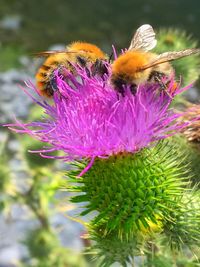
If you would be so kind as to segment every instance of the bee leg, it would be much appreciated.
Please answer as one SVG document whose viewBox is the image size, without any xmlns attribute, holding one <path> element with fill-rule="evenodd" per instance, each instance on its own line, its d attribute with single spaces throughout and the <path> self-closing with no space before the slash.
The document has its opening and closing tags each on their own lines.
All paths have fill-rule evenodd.
<svg viewBox="0 0 200 267">
<path fill-rule="evenodd" d="M 89 69 L 86 67 L 85 68 L 86 73 L 89 78 L 91 77 L 91 73 Z"/>
<path fill-rule="evenodd" d="M 57 83 L 57 79 L 55 75 L 50 79 L 50 83 L 49 81 L 52 92 L 54 92 L 58 90 Z"/>
<path fill-rule="evenodd" d="M 80 66 L 84 68 L 86 72 L 88 77 L 91 77 L 91 75 L 90 71 L 87 66 L 87 61 L 84 57 L 78 56 L 77 57 L 77 61 Z"/>
<path fill-rule="evenodd" d="M 131 84 L 130 86 L 130 90 L 133 95 L 135 95 L 137 91 L 137 85 L 135 84 Z"/>
<path fill-rule="evenodd" d="M 57 82 L 57 78 L 55 73 L 52 73 L 50 76 L 49 84 L 48 86 L 49 90 L 53 93 L 52 94 L 58 90 Z M 59 67 L 58 69 L 57 67 L 57 72 L 59 76 L 63 74 L 62 73 L 63 67 Z"/>
<path fill-rule="evenodd" d="M 151 81 L 152 79 L 159 84 L 161 89 L 171 98 L 171 96 L 167 90 L 167 87 L 168 83 L 164 84 L 166 83 L 163 83 L 162 78 L 166 77 L 166 75 L 164 73 L 156 71 L 152 71 L 149 77 L 148 81 Z"/>
<path fill-rule="evenodd" d="M 114 86 L 115 91 L 116 91 L 122 95 L 124 98 L 124 87 L 125 83 L 123 79 L 121 78 L 116 78 L 118 79 L 114 79 L 112 82 Z"/>
<path fill-rule="evenodd" d="M 117 79 L 113 79 L 112 82 L 116 91 L 120 93 L 124 98 L 125 94 L 125 88 L 124 88 L 127 84 L 127 82 L 122 78 L 124 77 L 120 78 L 122 77 L 118 77 Z M 135 95 L 137 91 L 137 84 L 133 83 L 128 83 L 130 87 L 129 87 L 132 94 Z"/>
<path fill-rule="evenodd" d="M 56 73 L 54 72 L 52 73 L 51 78 L 50 80 L 51 84 L 53 90 L 56 91 L 58 90 L 57 83 L 57 76 L 56 78 L 57 74 L 60 78 L 61 76 L 63 80 L 65 76 L 64 75 L 64 69 L 65 67 L 61 65 L 62 66 L 57 67 L 56 69 Z"/>
<path fill-rule="evenodd" d="M 157 71 L 152 71 L 148 79 L 148 81 L 162 82 L 162 78 L 165 77 L 165 74 L 161 72 Z"/>
<path fill-rule="evenodd" d="M 51 81 L 50 83 L 49 81 L 46 85 L 45 89 L 46 93 L 49 97 L 53 96 L 53 95 L 55 91 L 56 90 L 52 89 Z"/>
<path fill-rule="evenodd" d="M 77 62 L 81 65 L 79 66 L 86 67 L 87 62 L 86 59 L 80 56 L 75 57 L 77 58 Z"/>
<path fill-rule="evenodd" d="M 100 75 L 102 78 L 104 74 L 108 74 L 108 71 L 106 66 L 102 60 L 97 59 L 93 65 L 92 68 L 92 76 L 99 75 Z"/>
</svg>

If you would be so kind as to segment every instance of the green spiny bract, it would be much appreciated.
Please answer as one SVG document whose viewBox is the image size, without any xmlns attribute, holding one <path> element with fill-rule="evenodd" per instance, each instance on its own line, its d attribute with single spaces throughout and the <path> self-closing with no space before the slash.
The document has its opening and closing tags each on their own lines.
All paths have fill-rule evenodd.
<svg viewBox="0 0 200 267">
<path fill-rule="evenodd" d="M 166 238 L 165 239 L 172 249 L 181 249 L 186 246 L 190 248 L 193 246 L 200 246 L 200 192 L 194 188 L 187 192 L 183 195 L 180 201 L 180 209 L 172 211 L 171 216 L 174 220 L 172 222 L 164 223 L 163 227 L 164 233 Z"/>
<path fill-rule="evenodd" d="M 143 236 L 139 233 L 135 233 L 135 235 L 131 237 L 133 238 L 127 239 L 125 235 L 123 238 L 119 238 L 118 234 L 116 231 L 112 231 L 106 235 L 103 234 L 105 225 L 101 225 L 100 227 L 95 227 L 94 225 L 92 230 L 91 228 L 89 232 L 91 237 L 91 239 L 96 242 L 92 248 L 92 251 L 95 251 L 97 254 L 96 258 L 101 260 L 100 261 L 99 266 L 103 267 L 107 267 L 111 265 L 115 262 L 119 262 L 121 267 L 122 266 L 126 267 L 128 263 L 132 262 L 133 259 L 135 255 L 140 255 L 141 253 L 141 248 L 143 245 L 144 240 Z"/>
<path fill-rule="evenodd" d="M 72 184 L 68 187 L 77 194 L 72 199 L 71 201 L 84 204 L 84 210 L 80 215 L 85 215 L 91 212 L 95 214 L 88 227 L 91 239 L 96 242 L 92 248 L 97 251 L 97 256 L 103 259 L 100 266 L 109 266 L 114 262 L 118 262 L 123 266 L 127 266 L 128 261 L 133 261 L 134 255 L 148 255 L 148 246 L 149 242 L 153 244 L 157 237 L 161 238 L 167 247 L 173 250 L 177 248 L 180 249 L 183 245 L 191 247 L 198 244 L 199 240 L 199 203 L 199 194 L 194 190 L 189 188 L 189 167 L 184 164 L 185 160 L 184 156 L 177 151 L 170 143 L 163 142 L 151 148 L 146 148 L 135 154 L 127 153 L 123 153 L 103 159 L 96 159 L 92 167 L 80 179 L 76 176 L 85 165 L 84 163 L 78 163 L 78 172 L 73 170 L 70 175 Z"/>
<path fill-rule="evenodd" d="M 92 220 L 91 225 L 98 226 L 104 225 L 102 234 L 105 235 L 115 230 L 119 237 L 126 236 L 129 240 L 137 230 L 145 233 L 152 230 L 160 231 L 163 220 L 172 220 L 171 215 L 171 211 L 179 209 L 179 204 L 177 200 L 182 196 L 187 181 L 185 179 L 185 169 L 181 164 L 181 160 L 176 153 L 171 147 L 164 145 L 159 145 L 149 149 L 145 149 L 135 154 L 127 153 L 123 153 L 104 159 L 96 159 L 91 169 L 78 179 L 74 178 L 73 182 L 78 182 L 78 185 L 72 186 L 70 190 L 83 193 L 72 198 L 72 202 L 85 202 L 85 208 L 81 215 L 85 215 L 93 211 L 98 211 L 98 215 Z"/>
</svg>

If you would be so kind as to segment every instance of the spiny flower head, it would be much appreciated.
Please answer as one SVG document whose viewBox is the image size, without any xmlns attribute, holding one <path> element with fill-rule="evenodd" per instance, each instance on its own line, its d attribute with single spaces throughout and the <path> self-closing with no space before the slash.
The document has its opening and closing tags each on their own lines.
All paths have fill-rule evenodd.
<svg viewBox="0 0 200 267">
<path fill-rule="evenodd" d="M 139 153 L 120 154 L 113 156 L 108 159 L 96 159 L 90 170 L 77 180 L 77 175 L 81 170 L 68 171 L 68 175 L 70 178 L 67 188 L 76 194 L 71 201 L 75 203 L 80 203 L 81 215 L 91 214 L 93 218 L 89 225 L 90 239 L 97 241 L 94 247 L 97 251 L 98 256 L 102 256 L 102 264 L 99 266 L 108 266 L 117 261 L 123 266 L 127 266 L 126 263 L 136 255 L 142 255 L 145 247 L 157 236 L 166 238 L 167 245 L 181 247 L 182 238 L 191 242 L 196 243 L 199 219 L 199 212 L 196 211 L 189 215 L 189 209 L 185 209 L 185 202 L 182 203 L 183 196 L 189 191 L 187 188 L 189 181 L 186 177 L 188 174 L 188 166 L 182 165 L 183 156 L 173 147 L 164 141 L 153 147 L 143 149 Z M 190 224 L 190 228 L 182 221 L 187 219 Z M 79 163 L 76 167 L 83 168 Z"/>
<path fill-rule="evenodd" d="M 101 77 L 88 75 L 88 70 L 77 67 L 77 75 L 73 75 L 66 70 L 66 77 L 61 76 L 56 72 L 58 91 L 54 93 L 53 99 L 53 103 L 48 103 L 42 99 L 38 100 L 34 99 L 43 109 L 48 116 L 39 121 L 28 123 L 22 123 L 18 122 L 9 126 L 18 133 L 26 133 L 41 141 L 51 145 L 51 148 L 45 148 L 39 151 L 43 156 L 50 157 L 46 153 L 59 150 L 64 152 L 63 158 L 66 160 L 87 158 L 104 157 L 123 152 L 136 152 L 156 141 L 163 139 L 175 133 L 182 126 L 175 121 L 180 115 L 172 112 L 169 108 L 171 102 L 174 96 L 183 90 L 177 88 L 174 91 L 174 80 L 172 79 L 168 86 L 168 93 L 161 90 L 159 84 L 155 83 L 147 83 L 139 85 L 135 95 L 131 94 L 130 86 L 126 86 L 124 95 L 123 96 L 115 90 L 110 82 L 110 73 Z M 30 82 L 28 86 L 37 90 Z"/>
<path fill-rule="evenodd" d="M 174 219 L 170 216 L 170 211 L 179 208 L 177 200 L 183 195 L 187 182 L 184 177 L 185 173 L 180 160 L 176 160 L 177 154 L 173 157 L 170 147 L 165 148 L 156 145 L 158 141 L 172 135 L 189 123 L 176 120 L 183 115 L 175 113 L 169 108 L 174 97 L 185 89 L 179 89 L 172 76 L 167 83 L 167 92 L 161 89 L 158 83 L 145 83 L 138 86 L 135 95 L 131 91 L 131 86 L 125 85 L 123 95 L 114 89 L 111 80 L 111 67 L 108 63 L 108 74 L 101 75 L 91 75 L 92 71 L 89 67 L 87 68 L 76 67 L 76 75 L 66 70 L 62 72 L 63 77 L 56 71 L 56 81 L 58 89 L 53 96 L 53 101 L 48 103 L 42 99 L 38 100 L 33 98 L 44 110 L 46 116 L 39 121 L 28 123 L 17 122 L 9 126 L 17 132 L 28 134 L 50 146 L 37 151 L 46 157 L 58 158 L 48 154 L 54 151 L 61 151 L 65 154 L 59 157 L 67 161 L 72 160 L 77 169 L 68 171 L 68 178 L 67 190 L 78 192 L 71 200 L 80 203 L 86 203 L 85 209 L 81 215 L 95 211 L 96 215 L 89 225 L 92 233 L 91 238 L 97 241 L 97 249 L 101 251 L 98 255 L 104 255 L 108 251 L 105 257 L 106 266 L 116 261 L 120 262 L 125 266 L 132 254 L 132 249 L 137 252 L 140 245 L 140 236 L 146 235 L 151 232 L 158 232 L 162 231 L 164 223 Z M 77 174 L 84 175 L 77 181 Z M 37 90 L 30 82 L 28 86 Z M 121 247 L 125 247 L 121 255 Z M 87 159 L 91 159 L 89 165 Z"/>
</svg>

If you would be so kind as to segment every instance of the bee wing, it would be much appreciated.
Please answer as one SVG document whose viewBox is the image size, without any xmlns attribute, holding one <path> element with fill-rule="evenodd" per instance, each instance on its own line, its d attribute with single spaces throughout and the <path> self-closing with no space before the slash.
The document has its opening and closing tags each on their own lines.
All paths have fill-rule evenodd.
<svg viewBox="0 0 200 267">
<path fill-rule="evenodd" d="M 189 56 L 194 54 L 198 54 L 200 53 L 200 49 L 198 48 L 194 48 L 190 49 L 186 49 L 181 51 L 166 52 L 156 56 L 152 61 L 141 68 L 140 67 L 140 71 L 142 71 L 144 70 L 160 64 L 171 61 L 184 57 Z"/>
<path fill-rule="evenodd" d="M 138 28 L 131 41 L 130 46 L 128 49 L 129 50 L 140 50 L 147 51 L 151 50 L 156 46 L 157 42 L 156 38 L 155 37 L 155 33 L 151 25 L 147 24 L 145 24 Z"/>
<path fill-rule="evenodd" d="M 48 56 L 60 53 L 66 54 L 69 53 L 78 53 L 74 51 L 59 50 L 58 51 L 54 50 L 55 51 L 44 51 L 32 54 L 38 57 L 48 57 Z"/>
</svg>

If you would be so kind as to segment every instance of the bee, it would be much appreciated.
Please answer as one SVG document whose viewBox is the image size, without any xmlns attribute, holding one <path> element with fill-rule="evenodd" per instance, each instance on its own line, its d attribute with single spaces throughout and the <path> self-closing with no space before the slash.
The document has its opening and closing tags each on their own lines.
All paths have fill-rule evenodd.
<svg viewBox="0 0 200 267">
<path fill-rule="evenodd" d="M 85 67 L 88 72 L 88 75 L 93 75 L 93 76 L 97 74 L 103 76 L 103 74 L 107 72 L 107 69 L 104 63 L 108 60 L 107 55 L 99 48 L 96 45 L 84 42 L 74 42 L 67 46 L 65 51 L 48 51 L 37 53 L 38 56 L 46 56 L 47 58 L 42 65 L 38 70 L 36 74 L 36 83 L 40 94 L 44 96 L 51 97 L 54 93 L 54 92 L 58 90 L 56 81 L 55 70 L 58 70 L 60 74 L 62 74 L 62 70 L 66 69 L 70 71 L 71 73 L 75 73 L 75 65 L 78 65 L 82 67 Z M 91 69 L 92 73 L 90 73 L 88 67 L 92 68 Z"/>
<path fill-rule="evenodd" d="M 154 31 L 151 25 L 145 24 L 138 28 L 131 41 L 130 46 L 127 51 L 123 53 L 113 62 L 112 67 L 111 82 L 114 88 L 120 93 L 124 96 L 124 86 L 129 85 L 132 93 L 135 94 L 137 90 L 137 86 L 142 83 L 148 82 L 152 82 L 159 83 L 160 87 L 168 94 L 166 81 L 164 84 L 164 78 L 169 78 L 174 72 L 173 68 L 169 62 L 177 59 L 195 54 L 200 53 L 200 49 L 193 48 L 175 52 L 166 52 L 159 55 L 148 51 L 150 51 L 156 46 L 157 42 Z"/>
</svg>

